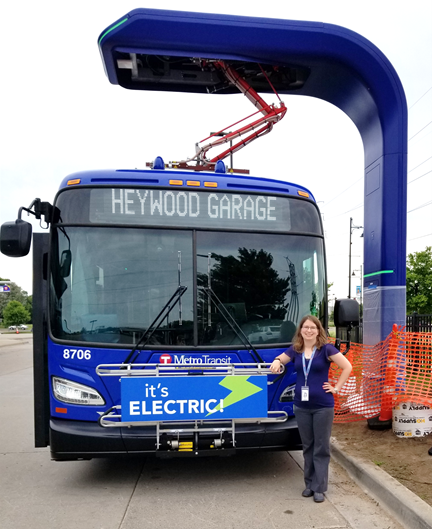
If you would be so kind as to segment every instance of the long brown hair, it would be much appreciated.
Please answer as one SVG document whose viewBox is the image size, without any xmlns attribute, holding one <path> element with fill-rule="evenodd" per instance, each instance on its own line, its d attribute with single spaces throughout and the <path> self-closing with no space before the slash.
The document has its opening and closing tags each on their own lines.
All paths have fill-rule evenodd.
<svg viewBox="0 0 432 529">
<path fill-rule="evenodd" d="M 318 333 L 316 341 L 316 345 L 317 349 L 321 349 L 328 341 L 326 333 L 319 319 L 312 315 L 308 315 L 303 317 L 299 325 L 293 338 L 293 346 L 295 351 L 299 353 L 304 352 L 304 340 L 301 334 L 301 330 L 305 322 L 309 320 L 317 327 Z"/>
</svg>

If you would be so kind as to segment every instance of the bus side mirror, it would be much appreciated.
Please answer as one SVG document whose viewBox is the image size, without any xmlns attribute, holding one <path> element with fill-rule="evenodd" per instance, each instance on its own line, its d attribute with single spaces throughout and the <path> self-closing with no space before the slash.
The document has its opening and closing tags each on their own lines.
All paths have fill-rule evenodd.
<svg viewBox="0 0 432 529">
<path fill-rule="evenodd" d="M 11 257 L 21 257 L 26 256 L 29 252 L 31 244 L 32 232 L 32 228 L 31 224 L 18 218 L 15 222 L 6 222 L 1 226 L 0 235 L 0 251 L 5 255 Z"/>
<path fill-rule="evenodd" d="M 339 299 L 341 300 L 336 300 L 334 310 L 334 322 L 336 327 L 354 327 L 359 325 L 360 319 L 360 313 L 359 306 L 358 302 L 354 299 Z"/>
</svg>

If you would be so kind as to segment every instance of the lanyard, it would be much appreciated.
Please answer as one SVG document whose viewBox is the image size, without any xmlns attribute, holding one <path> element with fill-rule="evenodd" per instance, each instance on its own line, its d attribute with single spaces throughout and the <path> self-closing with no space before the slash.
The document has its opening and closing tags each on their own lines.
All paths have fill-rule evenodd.
<svg viewBox="0 0 432 529">
<path fill-rule="evenodd" d="M 311 357 L 308 364 L 307 368 L 306 369 L 305 354 L 303 351 L 302 358 L 303 370 L 305 378 L 305 386 L 307 386 L 307 380 L 310 370 L 313 358 L 316 351 L 316 347 L 314 347 L 313 350 Z"/>
</svg>

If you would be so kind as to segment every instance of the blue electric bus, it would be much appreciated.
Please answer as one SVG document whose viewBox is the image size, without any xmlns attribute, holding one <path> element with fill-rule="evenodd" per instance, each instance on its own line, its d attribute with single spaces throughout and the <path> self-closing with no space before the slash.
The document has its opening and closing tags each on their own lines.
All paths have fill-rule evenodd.
<svg viewBox="0 0 432 529">
<path fill-rule="evenodd" d="M 52 204 L 36 198 L 28 208 L 20 208 L 17 221 L 3 224 L 0 237 L 0 251 L 13 258 L 28 254 L 33 239 L 33 306 L 35 446 L 50 446 L 53 460 L 71 460 L 127 454 L 155 454 L 161 456 L 229 455 L 239 450 L 298 449 L 301 445 L 293 409 L 295 375 L 290 365 L 278 376 L 269 373 L 269 363 L 289 346 L 302 316 L 315 314 L 327 329 L 327 288 L 323 227 L 313 194 L 298 184 L 228 172 L 221 158 L 206 159 L 208 144 L 191 160 L 167 166 L 159 156 L 146 170 L 88 171 L 65 177 Z M 102 32 L 98 42 L 109 81 L 131 89 L 225 93 L 243 92 L 258 107 L 259 120 L 224 139 L 237 140 L 247 129 L 252 134 L 232 147 L 231 153 L 268 131 L 286 112 L 284 105 L 266 105 L 257 91 L 295 92 L 307 82 L 310 66 L 256 63 L 224 52 L 215 56 L 202 46 L 187 54 L 173 41 L 181 27 L 179 14 L 154 10 L 135 10 Z M 46 222 L 47 232 L 32 234 L 31 224 L 21 219 L 23 210 Z M 335 319 L 341 327 L 357 319 L 354 313 L 341 301 Z M 184 25 L 208 15 L 182 14 Z M 162 53 L 161 35 L 174 39 Z M 158 24 L 174 24 L 171 31 L 161 31 Z M 221 36 L 217 31 L 212 37 L 219 43 Z M 187 35 L 197 37 L 196 31 L 186 31 Z"/>
<path fill-rule="evenodd" d="M 20 218 L 24 209 L 49 223 L 49 232 L 33 234 L 34 288 L 34 389 L 36 446 L 50 446 L 53 460 L 65 460 L 122 454 L 225 454 L 248 449 L 299 449 L 300 441 L 292 406 L 295 375 L 289 366 L 281 377 L 269 374 L 268 364 L 290 344 L 297 324 L 304 315 L 315 314 L 327 327 L 326 273 L 323 230 L 319 210 L 311 193 L 303 187 L 287 182 L 226 173 L 223 162 L 217 164 L 215 172 L 200 172 L 192 181 L 190 172 L 166 169 L 160 158 L 151 169 L 81 172 L 64 179 L 52 205 L 37 199 L 27 208 L 21 208 L 18 221 L 2 225 L 1 252 L 14 257 L 28 253 L 31 239 L 31 225 Z M 216 418 L 214 404 L 201 404 L 183 417 L 173 413 L 180 400 L 172 399 L 154 414 L 145 417 L 141 404 L 149 380 L 180 380 L 187 385 L 239 376 L 265 377 L 265 414 L 260 403 L 244 401 L 248 411 L 246 418 L 229 406 Z M 129 405 L 129 412 L 142 411 L 137 417 L 125 416 L 125 379 L 147 381 Z"/>
</svg>

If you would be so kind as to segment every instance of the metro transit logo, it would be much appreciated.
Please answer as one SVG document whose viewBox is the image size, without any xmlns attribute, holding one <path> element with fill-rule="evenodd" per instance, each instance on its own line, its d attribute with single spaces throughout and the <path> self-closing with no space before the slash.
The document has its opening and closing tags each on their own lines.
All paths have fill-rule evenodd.
<svg viewBox="0 0 432 529">
<path fill-rule="evenodd" d="M 172 363 L 172 359 L 171 355 L 167 354 L 162 354 L 159 359 L 161 364 L 170 364 Z"/>
<path fill-rule="evenodd" d="M 199 365 L 203 364 L 224 365 L 230 364 L 234 361 L 232 357 L 227 355 L 223 356 L 219 355 L 201 354 L 198 355 L 194 354 L 177 354 L 171 355 L 168 353 L 164 353 L 159 356 L 159 363 L 163 365 L 171 364 L 172 363 L 176 365 Z"/>
</svg>

